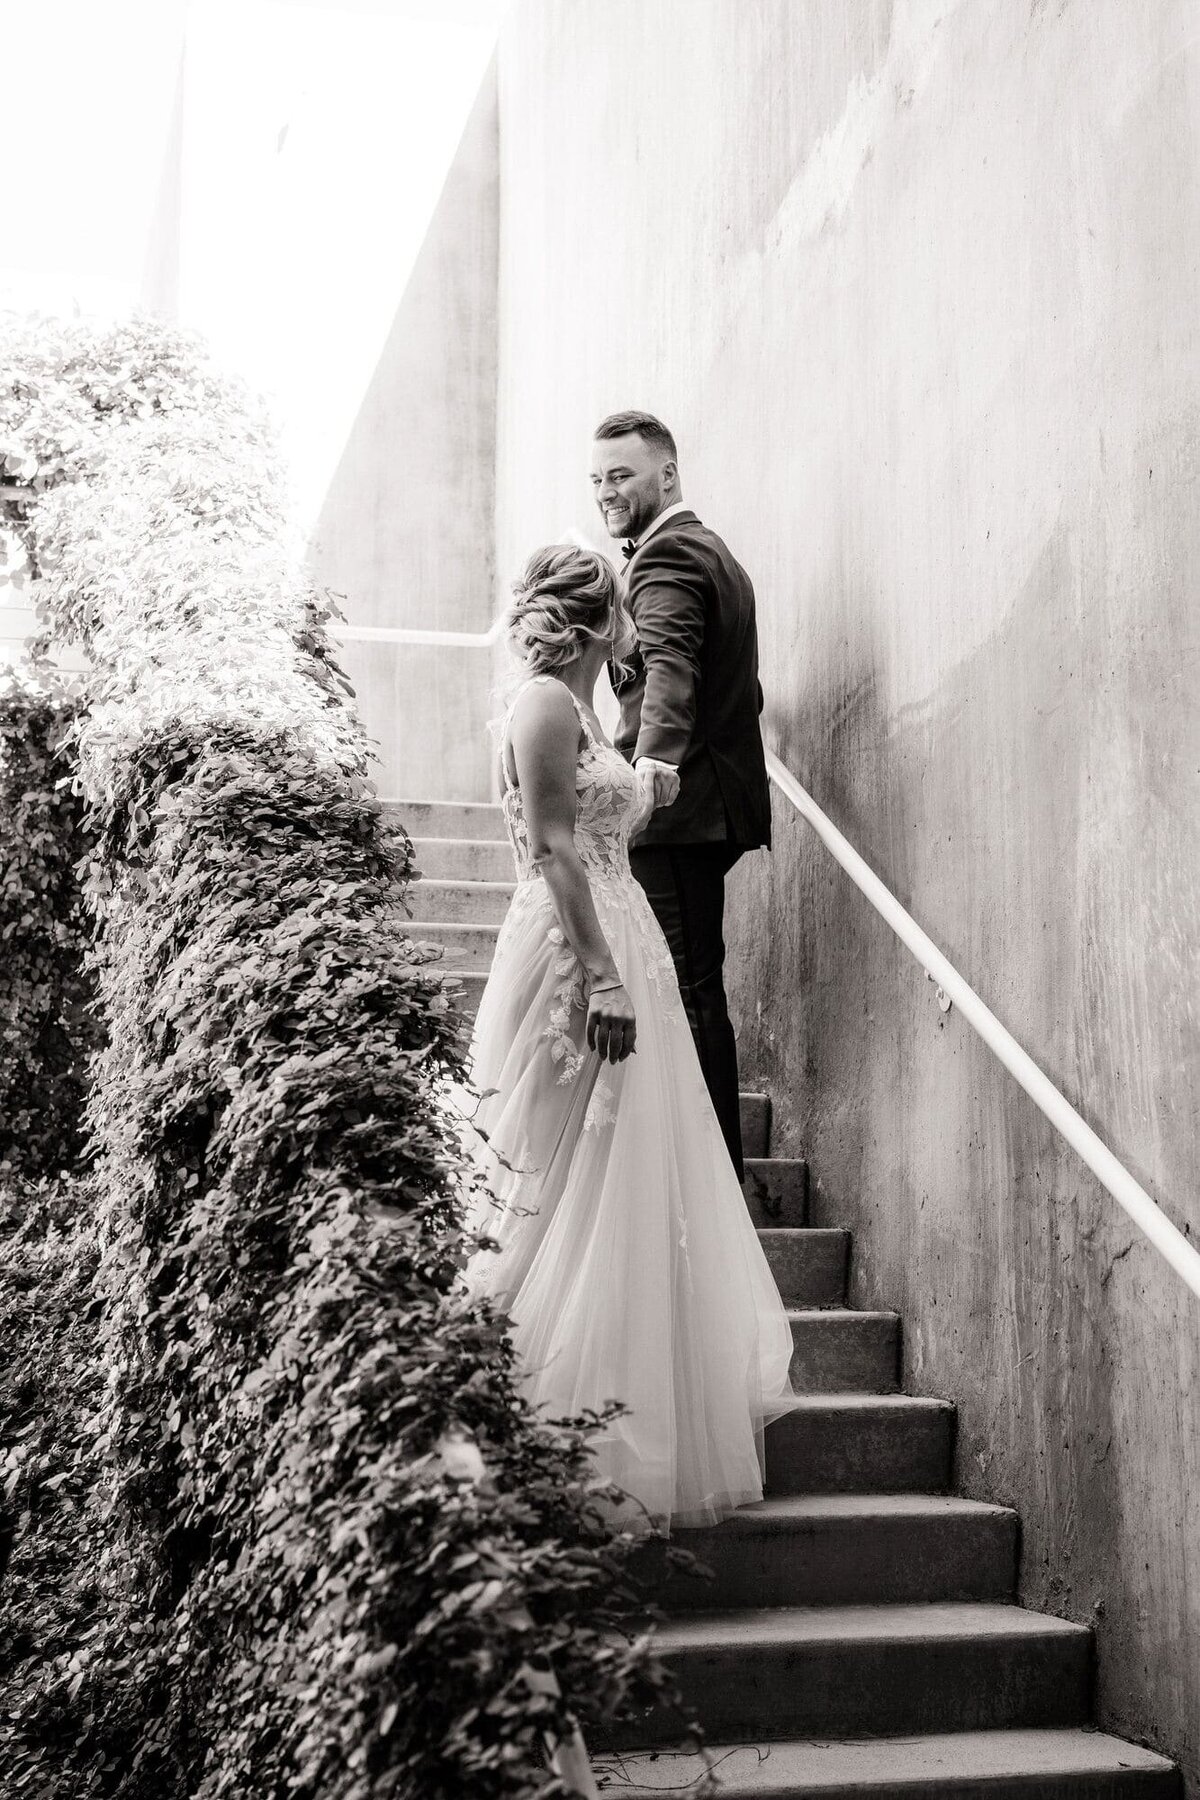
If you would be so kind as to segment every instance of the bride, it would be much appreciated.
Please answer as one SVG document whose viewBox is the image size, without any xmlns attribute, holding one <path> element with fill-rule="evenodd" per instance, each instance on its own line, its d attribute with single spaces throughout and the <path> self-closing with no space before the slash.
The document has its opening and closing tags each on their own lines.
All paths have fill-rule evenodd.
<svg viewBox="0 0 1200 1800">
<path fill-rule="evenodd" d="M 639 778 L 603 735 L 591 701 L 601 666 L 631 649 L 633 628 L 613 567 L 598 553 L 558 544 L 535 552 L 513 590 L 506 634 L 525 675 L 502 723 L 499 752 L 505 818 L 516 861 L 517 884 L 478 1011 L 470 1060 L 483 1146 L 478 1153 L 494 1200 L 481 1196 L 470 1223 L 497 1244 L 474 1253 L 465 1272 L 469 1289 L 508 1313 L 528 1397 L 556 1418 L 620 1400 L 628 1408 L 593 1445 L 600 1472 L 628 1494 L 630 1520 L 658 1526 L 708 1524 L 762 1495 L 762 1427 L 790 1401 L 790 1327 L 751 1221 L 702 1076 L 665 938 L 629 866 L 628 841 L 648 814 Z"/>
</svg>

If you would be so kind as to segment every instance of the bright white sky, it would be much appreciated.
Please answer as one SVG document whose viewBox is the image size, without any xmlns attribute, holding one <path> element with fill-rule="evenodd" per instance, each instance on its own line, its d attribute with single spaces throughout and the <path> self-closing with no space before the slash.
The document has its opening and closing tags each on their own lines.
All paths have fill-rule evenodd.
<svg viewBox="0 0 1200 1800">
<path fill-rule="evenodd" d="M 20 188 L 10 197 L 0 265 L 0 305 L 106 312 L 141 304 L 175 307 L 181 320 L 205 332 L 220 357 L 270 397 L 287 439 L 303 519 L 312 517 L 341 454 L 495 45 L 506 0 L 36 0 L 0 0 L 0 42 L 4 50 L 6 164 L 20 174 Z"/>
</svg>

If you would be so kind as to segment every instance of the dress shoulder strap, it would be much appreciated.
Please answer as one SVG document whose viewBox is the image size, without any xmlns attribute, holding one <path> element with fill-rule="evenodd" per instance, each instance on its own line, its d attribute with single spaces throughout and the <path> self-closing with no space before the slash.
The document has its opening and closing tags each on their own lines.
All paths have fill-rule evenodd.
<svg viewBox="0 0 1200 1800">
<path fill-rule="evenodd" d="M 511 699 L 502 722 L 500 734 L 500 748 L 501 770 L 506 791 L 517 791 L 516 784 L 509 775 L 508 752 L 510 728 L 517 703 L 530 686 L 552 683 L 564 688 L 574 705 L 579 722 L 589 743 L 595 743 L 595 737 L 581 702 L 565 684 L 548 674 L 532 675 L 521 683 Z"/>
<path fill-rule="evenodd" d="M 528 688 L 533 685 L 553 684 L 563 688 L 571 700 L 581 724 L 589 739 L 594 739 L 594 734 L 583 703 L 564 682 L 549 674 L 533 675 L 522 683 L 513 696 L 504 718 L 504 729 L 506 733 L 517 703 Z"/>
</svg>

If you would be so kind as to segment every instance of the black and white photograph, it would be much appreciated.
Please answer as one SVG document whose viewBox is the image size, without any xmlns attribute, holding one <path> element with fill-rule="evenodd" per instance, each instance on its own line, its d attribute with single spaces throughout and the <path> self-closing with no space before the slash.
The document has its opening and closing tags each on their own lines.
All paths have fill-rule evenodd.
<svg viewBox="0 0 1200 1800">
<path fill-rule="evenodd" d="M 1200 1800 L 1200 6 L 1167 0 L 0 0 L 5 216 L 0 242 L 0 1798 L 51 1800 Z"/>
</svg>

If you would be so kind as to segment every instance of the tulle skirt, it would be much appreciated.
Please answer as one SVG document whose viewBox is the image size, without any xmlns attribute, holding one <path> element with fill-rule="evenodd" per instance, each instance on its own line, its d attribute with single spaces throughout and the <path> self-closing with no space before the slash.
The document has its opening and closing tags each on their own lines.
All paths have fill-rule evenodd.
<svg viewBox="0 0 1200 1800">
<path fill-rule="evenodd" d="M 703 1079 L 665 940 L 641 888 L 630 878 L 593 881 L 598 914 L 638 1016 L 638 1051 L 619 1066 L 605 1063 L 586 1048 L 582 971 L 561 935 L 544 882 L 522 881 L 502 928 L 476 1022 L 472 1054 L 477 1154 L 496 1200 L 479 1204 L 472 1222 L 499 1245 L 474 1254 L 464 1276 L 472 1293 L 489 1297 L 508 1314 L 527 1395 L 555 1418 L 619 1401 L 627 1408 L 594 1445 L 600 1472 L 626 1492 L 628 1522 L 701 1526 L 762 1495 L 762 1427 L 790 1403 L 791 1329 L 743 1198 Z"/>
</svg>

